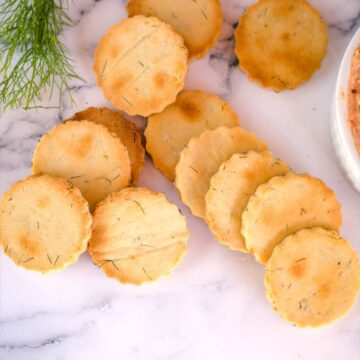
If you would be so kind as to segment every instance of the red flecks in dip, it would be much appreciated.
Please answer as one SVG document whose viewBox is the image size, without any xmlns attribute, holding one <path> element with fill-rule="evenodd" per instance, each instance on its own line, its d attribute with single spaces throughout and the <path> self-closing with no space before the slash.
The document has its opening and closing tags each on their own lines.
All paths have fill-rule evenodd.
<svg viewBox="0 0 360 360">
<path fill-rule="evenodd" d="M 350 72 L 349 84 L 348 97 L 348 118 L 349 124 L 358 154 L 360 157 L 360 47 L 358 47 L 353 54 Z"/>
</svg>

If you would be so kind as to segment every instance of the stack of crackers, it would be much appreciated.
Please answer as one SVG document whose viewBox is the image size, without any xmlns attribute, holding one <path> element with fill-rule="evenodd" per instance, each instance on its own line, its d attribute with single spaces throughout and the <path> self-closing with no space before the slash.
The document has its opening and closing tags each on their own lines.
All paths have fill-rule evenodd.
<svg viewBox="0 0 360 360">
<path fill-rule="evenodd" d="M 140 284 L 168 274 L 179 264 L 187 249 L 188 232 L 185 217 L 181 215 L 177 207 L 166 199 L 164 195 L 144 188 L 128 187 L 137 183 L 144 164 L 144 151 L 140 134 L 132 123 L 123 118 L 121 114 L 105 108 L 88 108 L 57 126 L 42 137 L 33 154 L 32 176 L 16 183 L 4 194 L 0 204 L 0 240 L 5 252 L 17 265 L 44 273 L 65 268 L 76 261 L 87 248 L 93 260 L 107 275 L 126 283 Z"/>
<path fill-rule="evenodd" d="M 100 41 L 94 55 L 94 69 L 98 85 L 115 108 L 128 114 L 147 117 L 146 148 L 156 166 L 177 188 L 183 201 L 193 214 L 205 220 L 218 241 L 230 249 L 249 253 L 266 266 L 265 279 L 266 294 L 275 309 L 287 320 L 298 326 L 320 326 L 343 316 L 353 303 L 360 288 L 360 269 L 356 252 L 338 233 L 342 222 L 340 205 L 334 193 L 322 181 L 307 174 L 296 174 L 281 160 L 274 157 L 261 139 L 239 127 L 239 120 L 229 104 L 215 95 L 197 91 L 182 91 L 189 62 L 204 56 L 216 42 L 221 31 L 222 17 L 220 0 L 129 0 L 127 7 L 129 17 L 110 28 Z M 43 272 L 64 268 L 78 259 L 87 248 L 93 260 L 107 275 L 125 283 L 140 284 L 170 273 L 180 262 L 186 251 L 189 234 L 184 216 L 163 195 L 144 188 L 130 187 L 136 184 L 144 164 L 144 151 L 140 135 L 134 125 L 117 112 L 104 108 L 88 108 L 54 128 L 40 140 L 33 157 L 33 175 L 14 184 L 4 195 L 0 203 L 0 241 L 6 254 L 22 267 Z M 327 47 L 327 29 L 319 13 L 304 0 L 262 0 L 247 9 L 240 19 L 235 35 L 235 50 L 241 68 L 251 80 L 276 91 L 295 88 L 308 79 L 319 68 Z"/>
</svg>

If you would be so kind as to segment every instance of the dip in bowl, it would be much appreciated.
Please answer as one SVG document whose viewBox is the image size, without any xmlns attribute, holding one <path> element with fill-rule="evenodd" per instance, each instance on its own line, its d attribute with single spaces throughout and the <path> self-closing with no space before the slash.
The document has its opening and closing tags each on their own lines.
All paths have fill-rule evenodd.
<svg viewBox="0 0 360 360">
<path fill-rule="evenodd" d="M 331 115 L 332 119 L 332 129 L 331 127 L 334 148 L 338 158 L 348 178 L 359 193 L 360 191 L 360 27 L 353 37 L 347 48 L 341 63 L 337 79 Z"/>
</svg>

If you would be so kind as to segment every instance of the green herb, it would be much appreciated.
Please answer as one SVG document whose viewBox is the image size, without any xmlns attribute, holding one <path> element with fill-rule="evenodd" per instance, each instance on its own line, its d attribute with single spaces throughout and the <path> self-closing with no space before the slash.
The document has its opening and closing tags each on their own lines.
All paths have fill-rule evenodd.
<svg viewBox="0 0 360 360">
<path fill-rule="evenodd" d="M 71 61 L 67 48 L 61 43 L 58 37 L 64 27 L 73 24 L 66 12 L 68 0 L 7 0 L 0 2 L 0 102 L 3 106 L 3 110 L 9 109 L 40 107 L 35 105 L 41 98 L 42 91 L 50 87 L 49 98 L 51 98 L 54 88 L 58 89 L 60 94 L 59 105 L 63 91 L 69 90 L 68 81 L 72 79 L 82 79 L 72 70 Z"/>
</svg>

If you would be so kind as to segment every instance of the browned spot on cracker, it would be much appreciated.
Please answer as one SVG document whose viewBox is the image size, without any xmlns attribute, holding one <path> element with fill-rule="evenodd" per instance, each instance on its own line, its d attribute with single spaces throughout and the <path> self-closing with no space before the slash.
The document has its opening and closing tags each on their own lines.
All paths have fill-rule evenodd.
<svg viewBox="0 0 360 360">
<path fill-rule="evenodd" d="M 50 203 L 50 199 L 46 196 L 42 196 L 37 199 L 36 204 L 37 208 L 43 209 L 47 207 L 48 207 L 49 203 Z"/>
<path fill-rule="evenodd" d="M 25 254 L 34 256 L 38 254 L 40 250 L 39 247 L 39 245 L 35 242 L 33 238 L 32 239 L 25 235 L 21 235 L 19 238 L 20 247 L 23 251 Z"/>
<path fill-rule="evenodd" d="M 122 50 L 118 47 L 115 47 L 114 45 L 110 51 L 110 58 L 113 59 L 118 57 L 121 51 Z"/>
<path fill-rule="evenodd" d="M 112 86 L 111 86 L 113 90 L 113 93 L 117 93 L 117 91 L 118 91 L 128 84 L 133 80 L 133 76 L 129 74 L 126 74 L 122 76 L 118 76 L 117 80 L 113 82 Z"/>
<path fill-rule="evenodd" d="M 282 41 L 286 42 L 290 40 L 290 34 L 286 32 L 282 33 L 280 37 Z"/>
<path fill-rule="evenodd" d="M 154 82 L 157 88 L 164 88 L 166 84 L 166 81 L 167 77 L 165 73 L 162 72 L 158 72 L 154 77 Z"/>
<path fill-rule="evenodd" d="M 306 260 L 300 261 L 303 259 L 299 259 L 299 261 L 296 261 L 290 269 L 290 271 L 294 278 L 300 279 L 300 278 L 304 277 L 306 272 L 307 266 Z"/>
<path fill-rule="evenodd" d="M 331 293 L 331 285 L 330 287 L 329 283 L 324 283 L 319 286 L 317 293 L 320 299 L 326 299 Z"/>
<path fill-rule="evenodd" d="M 73 146 L 71 146 L 73 154 L 77 157 L 82 158 L 86 157 L 90 152 L 92 148 L 94 140 L 94 138 L 92 134 L 86 134 L 78 139 L 74 142 Z"/>
<path fill-rule="evenodd" d="M 199 107 L 196 103 L 189 101 L 184 101 L 179 103 L 179 107 L 182 112 L 186 115 L 188 120 L 198 120 L 198 118 L 201 113 L 201 111 Z"/>
</svg>

